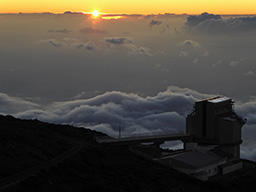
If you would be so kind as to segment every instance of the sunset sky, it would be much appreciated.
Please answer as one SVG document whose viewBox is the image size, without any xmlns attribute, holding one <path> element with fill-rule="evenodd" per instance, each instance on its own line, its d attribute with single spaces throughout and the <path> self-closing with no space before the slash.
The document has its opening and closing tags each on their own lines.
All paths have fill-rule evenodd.
<svg viewBox="0 0 256 192">
<path fill-rule="evenodd" d="M 102 12 L 107 13 L 118 13 L 135 14 L 133 13 L 147 14 L 170 13 L 183 14 L 181 13 L 195 14 L 199 14 L 203 12 L 210 12 L 216 14 L 256 14 L 256 1 L 250 0 L 224 0 L 214 0 L 216 1 L 208 0 L 193 0 L 195 1 L 187 0 L 143 0 L 131 0 L 127 1 L 113 0 L 71 0 L 54 0 L 56 1 L 48 0 L 36 0 L 38 1 L 30 0 L 0 0 L 0 13 L 15 13 L 22 12 L 26 13 L 37 12 L 49 12 L 58 13 L 68 11 L 79 11 L 90 12 L 96 9 Z"/>
</svg>

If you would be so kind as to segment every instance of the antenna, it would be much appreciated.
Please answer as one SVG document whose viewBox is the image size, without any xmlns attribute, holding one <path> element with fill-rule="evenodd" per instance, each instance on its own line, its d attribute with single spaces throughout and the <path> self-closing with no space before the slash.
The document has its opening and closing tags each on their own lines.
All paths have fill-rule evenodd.
<svg viewBox="0 0 256 192">
<path fill-rule="evenodd" d="M 121 124 L 119 124 L 119 138 L 121 138 Z"/>
</svg>

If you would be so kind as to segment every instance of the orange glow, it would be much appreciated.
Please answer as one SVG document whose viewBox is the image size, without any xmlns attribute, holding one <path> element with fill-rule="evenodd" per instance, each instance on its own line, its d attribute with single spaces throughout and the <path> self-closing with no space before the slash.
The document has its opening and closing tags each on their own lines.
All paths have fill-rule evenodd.
<svg viewBox="0 0 256 192">
<path fill-rule="evenodd" d="M 113 0 L 86 0 L 88 1 L 80 0 L 53 0 L 36 0 L 38 1 L 30 0 L 0 0 L 1 4 L 0 9 L 0 13 L 16 13 L 20 12 L 27 13 L 39 12 L 37 13 L 45 12 L 62 13 L 66 11 L 79 12 L 89 12 L 92 10 L 101 10 L 106 13 L 129 14 L 144 14 L 173 13 L 180 14 L 184 13 L 191 14 L 200 14 L 203 12 L 207 12 L 215 14 L 256 14 L 256 0 L 224 0 L 216 0 L 212 1 L 208 0 L 171 0 L 159 0 L 155 1 L 141 0 L 131 0 L 127 1 Z"/>
<path fill-rule="evenodd" d="M 121 16 L 102 16 L 104 17 L 100 17 L 105 20 L 109 20 L 113 19 L 114 20 L 124 18 Z"/>
</svg>

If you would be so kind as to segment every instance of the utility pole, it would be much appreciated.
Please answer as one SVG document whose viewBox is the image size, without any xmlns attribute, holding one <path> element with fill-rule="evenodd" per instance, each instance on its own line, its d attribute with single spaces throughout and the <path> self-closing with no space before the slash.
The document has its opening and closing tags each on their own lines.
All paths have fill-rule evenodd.
<svg viewBox="0 0 256 192">
<path fill-rule="evenodd" d="M 119 138 L 121 138 L 121 124 L 119 124 Z"/>
</svg>

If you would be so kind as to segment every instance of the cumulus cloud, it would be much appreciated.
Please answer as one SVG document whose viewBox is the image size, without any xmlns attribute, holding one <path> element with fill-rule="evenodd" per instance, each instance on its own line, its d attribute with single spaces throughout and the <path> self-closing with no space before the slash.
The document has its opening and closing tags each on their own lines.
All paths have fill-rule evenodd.
<svg viewBox="0 0 256 192">
<path fill-rule="evenodd" d="M 91 51 L 97 49 L 96 45 L 92 41 L 84 42 L 74 38 L 64 38 L 61 40 L 51 39 L 45 40 L 41 40 L 36 43 L 49 44 L 52 46 L 57 48 L 62 47 L 70 48 L 75 49 L 73 48 L 79 49 L 83 49 Z"/>
<path fill-rule="evenodd" d="M 51 47 L 56 47 L 57 48 L 62 47 L 66 45 L 66 43 L 55 39 L 47 39 L 43 40 L 40 40 L 34 43 L 43 44 L 47 44 L 53 46 Z"/>
<path fill-rule="evenodd" d="M 249 71 L 243 74 L 246 76 L 255 76 L 255 73 L 253 71 Z"/>
<path fill-rule="evenodd" d="M 185 122 L 187 114 L 191 112 L 195 101 L 213 96 L 208 94 L 203 94 L 191 89 L 171 86 L 165 91 L 161 92 L 154 96 L 143 97 L 136 94 L 113 91 L 98 95 L 88 99 L 79 99 L 63 102 L 56 102 L 46 106 L 41 106 L 24 100 L 19 98 L 11 97 L 5 94 L 0 94 L 0 100 L 1 106 L 0 113 L 5 114 L 10 114 L 20 118 L 31 119 L 36 118 L 40 120 L 53 123 L 68 124 L 85 127 L 106 133 L 112 136 L 118 136 L 118 130 L 121 125 L 122 131 L 122 135 L 125 136 L 140 134 L 147 134 L 185 131 Z M 256 132 L 255 128 L 256 124 L 256 98 L 243 103 L 237 102 L 235 111 L 241 116 L 247 118 L 247 122 L 243 129 L 243 138 L 244 142 L 241 148 L 241 157 L 256 160 L 256 150 L 254 150 L 256 146 L 254 139 Z"/>
<path fill-rule="evenodd" d="M 129 42 L 131 41 L 124 37 L 106 37 L 105 40 L 106 42 L 116 45 L 121 45 L 125 43 L 125 42 Z"/>
<path fill-rule="evenodd" d="M 129 51 L 128 55 L 131 56 L 143 56 L 150 57 L 153 55 L 149 52 L 152 51 L 147 47 L 139 47 L 132 42 L 133 41 L 125 37 L 106 37 L 105 40 L 107 42 L 114 45 L 124 45 Z"/>
<path fill-rule="evenodd" d="M 153 26 L 162 24 L 162 21 L 156 20 L 151 20 L 151 22 L 149 24 L 150 27 L 154 27 Z"/>
<path fill-rule="evenodd" d="M 86 42 L 85 43 L 83 42 L 76 42 L 71 45 L 74 47 L 80 49 L 85 49 L 90 51 L 95 50 L 97 49 L 94 43 L 90 41 Z"/>
<path fill-rule="evenodd" d="M 192 40 L 187 39 L 187 40 L 182 41 L 181 43 L 177 44 L 181 49 L 178 53 L 178 56 L 181 57 L 188 57 L 192 59 L 192 63 L 198 63 L 200 57 L 207 57 L 209 54 L 205 48 L 201 46 L 199 42 Z"/>
<path fill-rule="evenodd" d="M 153 55 L 149 52 L 152 51 L 147 47 L 139 47 L 133 43 L 133 41 L 128 38 L 124 37 L 106 37 L 105 40 L 108 43 L 115 45 L 123 45 L 129 50 L 128 55 L 131 56 L 145 56 L 150 57 Z"/>
<path fill-rule="evenodd" d="M 96 50 L 97 48 L 97 46 L 93 43 L 95 42 L 90 41 L 84 42 L 74 38 L 64 38 L 63 40 L 69 47 L 74 48 L 81 49 L 90 50 L 88 51 Z"/>
<path fill-rule="evenodd" d="M 183 41 L 181 45 L 188 47 L 190 47 L 199 48 L 200 46 L 201 45 L 197 42 L 192 40 L 185 40 L 184 43 Z"/>
<path fill-rule="evenodd" d="M 55 47 L 59 47 L 63 46 L 63 43 L 60 42 L 56 40 L 52 39 L 53 40 L 48 40 L 48 42 L 51 46 Z"/>
<path fill-rule="evenodd" d="M 150 52 L 151 50 L 147 47 L 137 47 L 136 45 L 132 44 L 125 46 L 130 50 L 128 54 L 128 55 L 133 56 L 144 56 L 149 57 L 153 56 Z"/>
<path fill-rule="evenodd" d="M 71 31 L 73 30 L 69 30 L 64 28 L 65 29 L 57 29 L 53 30 L 52 28 L 52 30 L 48 30 L 49 33 L 61 33 L 65 34 L 73 32 Z"/>
<path fill-rule="evenodd" d="M 180 51 L 179 56 L 182 57 L 187 57 L 189 53 L 190 52 L 184 51 Z"/>
<path fill-rule="evenodd" d="M 81 29 L 80 30 L 79 32 L 81 33 L 88 34 L 104 34 L 108 33 L 108 31 L 99 29 L 91 28 L 93 27 L 90 27 Z"/>
<path fill-rule="evenodd" d="M 206 12 L 204 13 L 200 14 L 202 15 L 194 16 L 189 16 L 187 19 L 186 25 L 190 26 L 191 27 L 196 26 L 203 22 L 207 20 L 220 20 L 222 19 L 220 15 L 218 15 L 210 14 Z"/>
<path fill-rule="evenodd" d="M 228 64 L 232 67 L 234 67 L 238 65 L 239 63 L 239 61 L 232 61 Z"/>
<path fill-rule="evenodd" d="M 235 18 L 223 19 L 220 15 L 216 15 L 207 13 L 202 13 L 201 15 L 197 16 L 189 16 L 185 25 L 191 29 L 196 30 L 197 30 L 209 33 L 229 33 L 246 32 L 255 31 L 256 29 L 256 17 L 239 17 Z"/>
<path fill-rule="evenodd" d="M 61 47 L 62 45 L 62 43 L 51 40 L 48 42 L 54 47 Z"/>
</svg>

